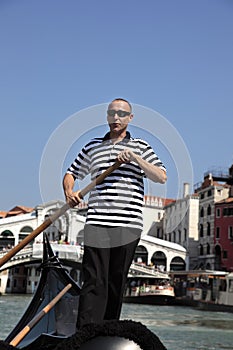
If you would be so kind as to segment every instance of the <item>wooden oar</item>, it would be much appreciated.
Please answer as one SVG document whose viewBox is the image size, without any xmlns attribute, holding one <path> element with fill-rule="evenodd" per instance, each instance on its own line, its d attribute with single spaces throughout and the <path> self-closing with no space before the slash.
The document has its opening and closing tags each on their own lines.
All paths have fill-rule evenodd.
<svg viewBox="0 0 233 350">
<path fill-rule="evenodd" d="M 15 337 L 9 344 L 16 347 L 31 330 L 41 319 L 42 318 L 49 312 L 62 297 L 72 286 L 72 285 L 70 282 L 60 293 L 53 299 L 37 314 L 34 317 Z"/>
<path fill-rule="evenodd" d="M 17 245 L 13 248 L 0 259 L 0 268 L 7 262 L 23 248 L 28 244 L 37 236 L 49 226 L 57 219 L 67 211 L 70 207 L 70 206 L 66 203 L 52 215 L 43 222 L 39 227 L 34 230 Z M 121 165 L 121 163 L 117 161 L 113 164 L 113 165 L 108 168 L 100 175 L 83 189 L 80 191 L 80 195 L 82 198 L 88 193 L 97 185 L 101 183 L 104 179 Z"/>
</svg>

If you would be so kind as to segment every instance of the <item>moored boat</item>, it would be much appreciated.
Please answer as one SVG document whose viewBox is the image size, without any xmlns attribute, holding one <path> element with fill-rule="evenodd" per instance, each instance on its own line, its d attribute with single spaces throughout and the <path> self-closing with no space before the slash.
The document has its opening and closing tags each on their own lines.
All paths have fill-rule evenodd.
<svg viewBox="0 0 233 350">
<path fill-rule="evenodd" d="M 175 296 L 173 286 L 172 286 L 170 277 L 165 273 L 156 272 L 158 273 L 151 275 L 147 274 L 143 275 L 135 275 L 128 277 L 127 286 L 124 295 L 123 301 L 126 303 L 151 304 L 154 305 L 166 305 L 172 302 Z"/>
<path fill-rule="evenodd" d="M 208 270 L 202 271 L 198 270 L 198 271 L 181 272 L 173 273 L 173 278 L 175 282 L 175 291 L 176 297 L 174 301 L 174 305 L 191 306 L 201 310 L 210 311 L 229 312 L 233 312 L 233 273 L 230 273 L 222 271 L 212 271 Z"/>
<path fill-rule="evenodd" d="M 215 294 L 214 295 L 213 290 L 212 288 L 212 293 L 207 294 L 206 299 L 204 300 L 199 300 L 197 306 L 198 309 L 210 311 L 229 312 L 233 313 L 233 273 L 230 273 L 220 280 L 221 283 L 215 283 L 217 288 L 217 290 Z M 215 296 L 212 299 L 211 296 Z"/>
</svg>

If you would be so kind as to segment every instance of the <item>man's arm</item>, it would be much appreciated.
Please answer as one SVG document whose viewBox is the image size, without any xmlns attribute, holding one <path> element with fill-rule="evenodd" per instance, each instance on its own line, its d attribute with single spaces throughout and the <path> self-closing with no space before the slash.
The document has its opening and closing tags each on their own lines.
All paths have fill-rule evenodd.
<svg viewBox="0 0 233 350">
<path fill-rule="evenodd" d="M 66 201 L 71 207 L 73 207 L 77 205 L 81 202 L 81 199 L 79 195 L 80 193 L 80 191 L 78 191 L 74 192 L 73 190 L 75 181 L 74 176 L 68 173 L 66 173 L 63 179 L 63 188 Z"/>
<path fill-rule="evenodd" d="M 162 169 L 157 166 L 152 164 L 148 162 L 138 155 L 129 149 L 126 149 L 119 153 L 119 154 L 117 158 L 121 163 L 127 163 L 133 161 L 135 161 L 140 167 L 144 172 L 147 177 L 154 182 L 158 182 L 162 184 L 166 183 L 167 177 L 166 172 Z"/>
</svg>

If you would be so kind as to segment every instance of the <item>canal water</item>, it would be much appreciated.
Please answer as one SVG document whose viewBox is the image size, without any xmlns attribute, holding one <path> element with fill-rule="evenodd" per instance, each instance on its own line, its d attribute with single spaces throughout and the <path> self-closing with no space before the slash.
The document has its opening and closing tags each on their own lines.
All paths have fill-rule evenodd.
<svg viewBox="0 0 233 350">
<path fill-rule="evenodd" d="M 173 306 L 157 306 L 130 304 L 123 304 L 122 313 L 122 319 L 128 319 L 140 322 L 156 334 L 167 348 L 169 350 L 233 350 L 233 313 L 209 312 L 201 311 L 187 307 Z M 31 296 L 15 295 L 0 296 L 0 339 L 3 340 L 17 322 L 31 299 Z"/>
</svg>

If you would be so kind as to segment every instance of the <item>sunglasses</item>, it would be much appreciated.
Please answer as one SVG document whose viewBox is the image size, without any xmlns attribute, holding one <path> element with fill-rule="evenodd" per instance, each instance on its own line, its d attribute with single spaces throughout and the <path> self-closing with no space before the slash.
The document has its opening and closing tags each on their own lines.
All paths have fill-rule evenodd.
<svg viewBox="0 0 233 350">
<path fill-rule="evenodd" d="M 129 112 L 121 110 L 108 110 L 107 113 L 109 117 L 114 117 L 116 113 L 119 116 L 117 117 L 123 118 L 130 115 L 132 113 L 130 112 Z"/>
</svg>

